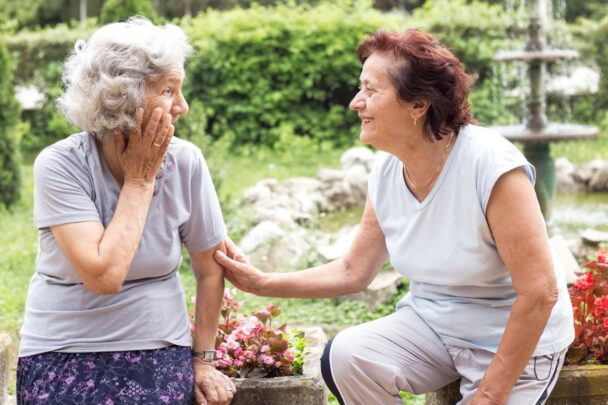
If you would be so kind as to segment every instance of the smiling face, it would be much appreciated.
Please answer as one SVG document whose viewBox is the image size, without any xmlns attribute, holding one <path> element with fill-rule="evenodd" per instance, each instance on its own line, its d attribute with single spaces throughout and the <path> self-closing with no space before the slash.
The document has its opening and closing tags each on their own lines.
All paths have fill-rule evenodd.
<svg viewBox="0 0 608 405">
<path fill-rule="evenodd" d="M 172 117 L 172 123 L 175 123 L 180 116 L 186 114 L 189 109 L 188 105 L 182 94 L 182 87 L 184 79 L 184 73 L 182 69 L 170 69 L 156 81 L 147 83 L 144 99 L 144 114 L 142 127 L 145 128 L 155 108 L 161 108 L 163 114 L 169 113 Z"/>
<path fill-rule="evenodd" d="M 349 107 L 357 112 L 361 120 L 361 128 L 360 139 L 363 143 L 371 145 L 380 150 L 390 150 L 394 149 L 395 142 L 403 144 L 405 135 L 414 127 L 412 116 L 413 106 L 398 98 L 397 92 L 390 79 L 388 69 L 398 63 L 391 54 L 375 52 L 367 58 L 363 65 L 360 77 L 360 89 L 351 102 Z"/>
</svg>

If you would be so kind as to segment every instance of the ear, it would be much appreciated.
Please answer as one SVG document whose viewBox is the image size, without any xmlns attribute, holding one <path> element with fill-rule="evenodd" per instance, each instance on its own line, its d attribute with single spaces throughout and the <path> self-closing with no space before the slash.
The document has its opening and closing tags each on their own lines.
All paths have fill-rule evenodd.
<svg viewBox="0 0 608 405">
<path fill-rule="evenodd" d="M 430 107 L 430 102 L 426 100 L 415 100 L 412 104 L 411 110 L 412 118 L 420 119 L 421 117 L 425 116 L 427 112 Z"/>
</svg>

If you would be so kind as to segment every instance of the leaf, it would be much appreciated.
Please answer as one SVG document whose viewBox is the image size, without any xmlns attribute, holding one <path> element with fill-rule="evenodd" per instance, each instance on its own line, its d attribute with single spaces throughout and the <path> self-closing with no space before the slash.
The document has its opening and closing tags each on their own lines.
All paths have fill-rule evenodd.
<svg viewBox="0 0 608 405">
<path fill-rule="evenodd" d="M 289 346 L 289 342 L 285 339 L 278 338 L 280 339 L 276 339 L 270 340 L 268 342 L 269 347 L 270 345 L 270 352 L 276 353 L 277 352 L 282 352 L 288 349 Z"/>
</svg>

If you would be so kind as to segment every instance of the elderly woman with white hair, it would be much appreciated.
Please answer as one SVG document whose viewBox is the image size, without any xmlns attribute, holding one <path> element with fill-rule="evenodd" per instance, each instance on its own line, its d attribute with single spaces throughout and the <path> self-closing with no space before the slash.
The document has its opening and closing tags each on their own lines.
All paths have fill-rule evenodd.
<svg viewBox="0 0 608 405">
<path fill-rule="evenodd" d="M 142 18 L 108 25 L 97 30 L 87 42 L 79 41 L 64 67 L 65 92 L 57 102 L 61 112 L 82 131 L 44 149 L 34 164 L 34 215 L 39 234 L 38 256 L 29 289 L 21 338 L 17 376 L 18 404 L 58 403 L 65 404 L 188 404 L 193 403 L 228 404 L 236 391 L 232 382 L 213 367 L 215 340 L 223 292 L 223 271 L 213 260 L 213 252 L 223 248 L 226 231 L 219 204 L 204 158 L 196 146 L 174 137 L 173 123 L 189 109 L 181 91 L 184 75 L 184 61 L 192 50 L 183 31 L 174 25 L 159 27 Z M 182 257 L 182 244 L 188 249 L 197 283 L 196 319 L 193 339 L 190 330 L 185 297 L 178 272 Z"/>
</svg>

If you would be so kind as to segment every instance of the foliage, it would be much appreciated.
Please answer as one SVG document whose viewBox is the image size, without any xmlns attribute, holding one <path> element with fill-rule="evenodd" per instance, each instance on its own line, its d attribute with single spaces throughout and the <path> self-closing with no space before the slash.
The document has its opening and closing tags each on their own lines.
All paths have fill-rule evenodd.
<svg viewBox="0 0 608 405">
<path fill-rule="evenodd" d="M 271 322 L 282 312 L 279 307 L 271 304 L 247 317 L 239 313 L 243 303 L 234 300 L 234 291 L 225 290 L 221 312 L 223 320 L 219 322 L 216 343 L 217 359 L 215 363 L 216 368 L 228 376 L 246 378 L 288 376 L 302 373 L 303 351 L 305 346 L 303 333 L 293 330 L 288 330 L 286 324 L 274 329 Z M 193 324 L 190 329 L 194 332 Z"/>
<path fill-rule="evenodd" d="M 12 71 L 8 52 L 4 44 L 0 43 L 0 76 L 2 79 L 0 82 L 0 203 L 9 206 L 17 202 L 19 198 L 21 181 L 20 177 L 18 144 L 19 140 L 16 125 L 18 123 L 19 111 L 19 107 L 14 95 L 14 90 L 12 86 Z"/>
<path fill-rule="evenodd" d="M 136 15 L 144 16 L 153 21 L 155 21 L 157 17 L 154 7 L 151 0 L 106 0 L 101 8 L 99 20 L 101 24 L 106 24 L 126 20 L 130 17 Z"/>
<path fill-rule="evenodd" d="M 48 64 L 44 70 L 37 71 L 34 79 L 32 83 L 43 90 L 45 98 L 44 102 L 40 108 L 30 111 L 25 111 L 21 117 L 29 124 L 29 129 L 24 135 L 21 144 L 21 149 L 25 156 L 31 159 L 43 148 L 80 130 L 78 128 L 68 123 L 65 117 L 57 110 L 55 102 L 57 98 L 61 95 L 63 89 L 61 80 L 62 68 L 62 64 L 58 62 L 53 62 Z"/>
<path fill-rule="evenodd" d="M 358 132 L 356 126 L 357 116 L 348 109 L 348 104 L 355 92 L 360 66 L 355 53 L 358 44 L 364 36 L 380 27 L 397 28 L 402 20 L 397 14 L 382 14 L 364 2 L 339 1 L 334 3 L 323 3 L 313 7 L 307 5 L 267 7 L 254 6 L 248 10 L 238 9 L 225 12 L 210 11 L 195 18 L 187 30 L 200 56 L 193 59 L 188 69 L 189 85 L 186 91 L 188 98 L 201 101 L 206 119 L 206 133 L 216 139 L 226 135 L 232 136 L 236 145 L 251 143 L 273 146 L 284 133 L 310 137 L 340 145 L 352 144 Z"/>
<path fill-rule="evenodd" d="M 574 312 L 575 339 L 568 349 L 567 359 L 570 364 L 583 363 L 591 363 L 608 364 L 608 262 L 605 249 L 600 249 L 596 258 L 584 264 L 588 271 L 578 278 L 569 290 Z"/>
</svg>

